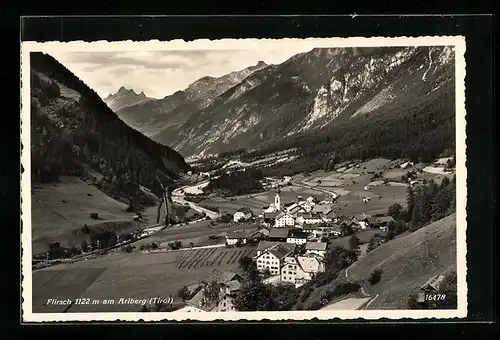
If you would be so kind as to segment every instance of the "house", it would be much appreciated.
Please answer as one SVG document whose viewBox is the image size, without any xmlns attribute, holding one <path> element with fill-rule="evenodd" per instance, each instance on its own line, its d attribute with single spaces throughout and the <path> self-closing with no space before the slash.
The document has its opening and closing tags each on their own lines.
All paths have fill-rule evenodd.
<svg viewBox="0 0 500 340">
<path fill-rule="evenodd" d="M 307 242 L 305 246 L 305 251 L 306 249 L 305 255 L 316 255 L 322 258 L 325 256 L 327 247 L 327 243 L 323 242 Z"/>
<path fill-rule="evenodd" d="M 440 286 L 445 277 L 442 275 L 438 275 L 431 277 L 425 284 L 421 286 L 421 289 L 425 291 L 439 291 Z"/>
<path fill-rule="evenodd" d="M 288 226 L 292 227 L 295 225 L 295 221 L 294 217 L 290 214 L 285 212 L 282 212 L 276 216 L 275 221 L 275 227 L 278 228 L 283 228 Z"/>
<path fill-rule="evenodd" d="M 291 230 L 286 240 L 287 243 L 293 243 L 299 245 L 306 244 L 309 234 L 302 231 L 295 230 Z"/>
<path fill-rule="evenodd" d="M 249 233 L 244 231 L 240 231 L 238 232 L 228 233 L 226 236 L 226 245 L 230 246 L 240 244 L 246 244 L 249 237 Z"/>
<path fill-rule="evenodd" d="M 235 311 L 234 307 L 233 300 L 237 291 L 239 290 L 243 281 L 242 277 L 237 274 L 232 272 L 215 269 L 212 273 L 208 275 L 202 283 L 202 287 L 194 297 L 186 302 L 186 311 L 191 312 L 216 312 Z M 208 297 L 206 294 L 210 284 L 218 285 L 219 291 L 217 296 Z"/>
<path fill-rule="evenodd" d="M 301 225 L 310 224 L 316 224 L 324 222 L 323 219 L 320 214 L 312 213 L 299 213 L 297 217 L 297 223 Z"/>
<path fill-rule="evenodd" d="M 288 228 L 274 228 L 269 231 L 268 239 L 271 241 L 280 242 L 286 242 L 287 239 L 289 235 L 290 229 Z"/>
<path fill-rule="evenodd" d="M 405 169 L 413 166 L 415 164 L 411 162 L 406 162 L 402 164 L 399 166 L 403 169 Z"/>
<path fill-rule="evenodd" d="M 302 230 L 304 230 L 302 231 L 311 235 L 315 238 L 317 238 L 323 234 L 322 227 L 321 229 L 322 224 L 318 223 L 314 224 L 304 224 Z"/>
<path fill-rule="evenodd" d="M 370 187 L 369 186 L 365 186 L 364 189 L 366 191 L 370 190 Z"/>
<path fill-rule="evenodd" d="M 307 197 L 306 201 L 310 203 L 316 203 L 320 201 L 319 199 L 311 195 L 308 197 Z"/>
<path fill-rule="evenodd" d="M 311 280 L 314 276 L 325 271 L 325 267 L 322 261 L 313 256 L 299 256 L 295 257 L 286 257 L 283 265 L 281 269 L 281 281 L 290 283 L 294 284 L 297 288 Z"/>
<path fill-rule="evenodd" d="M 264 222 L 268 225 L 273 225 L 275 224 L 275 220 L 276 216 L 280 213 L 276 212 L 264 212 L 263 217 Z"/>
<path fill-rule="evenodd" d="M 363 197 L 362 201 L 364 202 L 362 203 L 367 203 L 372 199 L 369 197 Z"/>
<path fill-rule="evenodd" d="M 255 256 L 255 260 L 257 264 L 257 269 L 261 271 L 268 269 L 271 275 L 279 275 L 281 272 L 281 268 L 283 265 L 285 257 L 293 254 L 295 248 L 291 249 L 291 248 L 285 245 L 288 243 L 279 243 L 265 250 L 259 255 Z M 292 245 L 295 247 L 295 244 Z"/>
<path fill-rule="evenodd" d="M 353 221 L 356 221 L 359 225 L 361 229 L 367 229 L 370 225 L 370 220 L 371 216 L 369 215 L 364 214 L 360 215 L 357 215 L 353 216 Z"/>
<path fill-rule="evenodd" d="M 253 214 L 252 210 L 247 207 L 242 207 L 236 211 L 233 218 L 234 220 L 234 222 L 245 221 L 249 219 L 253 216 Z"/>
<path fill-rule="evenodd" d="M 292 203 L 288 205 L 285 208 L 287 212 L 294 216 L 299 213 L 302 212 L 306 212 L 306 209 L 298 203 Z"/>
<path fill-rule="evenodd" d="M 306 201 L 299 201 L 298 204 L 301 208 L 307 212 L 310 212 L 313 208 L 316 205 L 312 202 Z"/>
<path fill-rule="evenodd" d="M 382 230 L 383 227 L 386 231 L 387 230 L 388 224 L 395 221 L 393 217 L 391 216 L 381 216 L 383 217 L 378 217 L 372 220 L 371 227 L 374 228 L 378 228 Z"/>
<path fill-rule="evenodd" d="M 235 311 L 234 303 L 234 299 L 238 290 L 239 290 L 242 284 L 238 281 L 230 281 L 224 284 L 218 283 L 219 289 L 218 295 L 215 298 L 207 296 L 208 283 L 194 295 L 195 296 L 186 302 L 187 312 L 222 312 Z"/>
<path fill-rule="evenodd" d="M 263 252 L 268 250 L 277 245 L 280 244 L 287 248 L 291 250 L 292 254 L 295 250 L 297 245 L 283 242 L 267 241 L 260 241 L 258 245 L 256 250 L 257 254 L 256 256 L 260 256 Z"/>
<path fill-rule="evenodd" d="M 334 225 L 328 226 L 324 231 L 330 235 L 337 237 L 341 236 L 342 232 L 341 231 L 341 226 L 337 224 L 332 224 Z"/>
</svg>

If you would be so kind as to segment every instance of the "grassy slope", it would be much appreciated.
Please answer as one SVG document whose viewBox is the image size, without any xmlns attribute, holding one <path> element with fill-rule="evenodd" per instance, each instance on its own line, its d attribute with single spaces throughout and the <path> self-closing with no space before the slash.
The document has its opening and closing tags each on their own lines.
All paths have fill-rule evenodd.
<svg viewBox="0 0 500 340">
<path fill-rule="evenodd" d="M 80 246 L 84 236 L 74 234 L 73 230 L 81 229 L 86 223 L 89 227 L 98 226 L 110 228 L 118 228 L 123 232 L 137 228 L 137 222 L 132 221 L 134 214 L 125 212 L 126 205 L 117 201 L 96 188 L 75 177 L 67 176 L 61 176 L 60 181 L 46 184 L 33 185 L 32 192 L 32 250 L 34 254 L 45 251 L 50 242 L 57 241 L 65 246 L 70 245 Z M 156 222 L 155 216 L 151 215 L 156 208 L 148 210 L 152 213 L 145 217 L 152 223 Z M 89 217 L 91 212 L 98 212 L 100 219 L 95 221 Z"/>
<path fill-rule="evenodd" d="M 431 277 L 455 269 L 457 264 L 456 253 L 456 215 L 453 214 L 405 236 L 393 240 L 381 246 L 368 254 L 352 265 L 348 271 L 348 275 L 351 280 L 362 280 L 368 277 L 374 269 L 381 268 L 383 272 L 381 281 L 375 285 L 365 287 L 365 292 L 380 295 L 370 304 L 369 309 L 404 309 L 409 295 L 413 290 L 417 289 Z"/>
</svg>

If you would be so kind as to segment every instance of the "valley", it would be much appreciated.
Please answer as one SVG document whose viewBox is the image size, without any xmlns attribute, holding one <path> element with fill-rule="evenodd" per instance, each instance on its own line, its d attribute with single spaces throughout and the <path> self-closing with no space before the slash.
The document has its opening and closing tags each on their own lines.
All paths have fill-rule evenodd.
<svg viewBox="0 0 500 340">
<path fill-rule="evenodd" d="M 59 62 L 46 54 L 34 53 L 31 59 L 31 208 L 32 300 L 35 313 L 172 311 L 339 310 L 428 308 L 412 300 L 431 278 L 444 277 L 446 292 L 456 297 L 456 230 L 457 226 L 456 191 L 458 167 L 456 163 L 453 50 L 447 46 L 360 49 L 356 48 L 317 48 L 293 55 L 281 64 L 258 63 L 218 77 L 202 77 L 184 89 L 159 99 L 123 87 L 103 99 Z M 172 299 L 171 304 L 118 303 L 74 304 L 81 297 L 102 301 L 131 297 L 141 302 L 155 296 Z M 204 295 L 215 287 L 224 296 L 211 301 L 216 305 L 204 304 Z M 71 299 L 71 305 L 51 305 L 48 299 Z M 234 279 L 219 282 L 216 274 Z"/>
</svg>

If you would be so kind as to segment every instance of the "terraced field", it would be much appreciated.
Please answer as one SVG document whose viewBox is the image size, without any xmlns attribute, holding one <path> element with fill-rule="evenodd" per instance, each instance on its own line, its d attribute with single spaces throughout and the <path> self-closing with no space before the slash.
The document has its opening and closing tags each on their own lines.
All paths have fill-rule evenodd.
<svg viewBox="0 0 500 340">
<path fill-rule="evenodd" d="M 213 248 L 199 249 L 188 251 L 177 259 L 177 269 L 181 270 L 185 269 L 189 270 L 198 268 L 209 267 L 214 267 L 237 265 L 240 258 L 247 256 L 251 257 L 255 255 L 255 248 L 245 247 L 243 248 Z"/>
</svg>

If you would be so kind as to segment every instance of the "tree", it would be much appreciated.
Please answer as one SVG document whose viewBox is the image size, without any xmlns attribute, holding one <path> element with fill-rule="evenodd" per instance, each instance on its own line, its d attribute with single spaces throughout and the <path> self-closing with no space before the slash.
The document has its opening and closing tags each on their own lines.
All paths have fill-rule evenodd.
<svg viewBox="0 0 500 340">
<path fill-rule="evenodd" d="M 349 240 L 349 244 L 350 248 L 354 250 L 355 249 L 359 246 L 360 242 L 359 238 L 355 235 L 352 235 Z"/>
<path fill-rule="evenodd" d="M 368 279 L 368 283 L 369 281 L 370 285 L 374 285 L 380 281 L 382 274 L 382 270 L 380 269 L 375 269 L 371 274 L 369 278 Z"/>
<path fill-rule="evenodd" d="M 243 257 L 242 257 L 238 260 L 239 266 L 244 272 L 247 272 L 250 266 L 250 265 L 253 261 L 250 257 L 246 256 L 245 256 Z"/>
<path fill-rule="evenodd" d="M 393 203 L 388 209 L 388 215 L 393 217 L 396 220 L 400 219 L 400 217 L 403 211 L 403 207 L 398 203 Z"/>
<path fill-rule="evenodd" d="M 191 298 L 191 293 L 187 286 L 183 286 L 177 293 L 177 296 L 183 300 L 183 301 L 187 300 Z"/>
<path fill-rule="evenodd" d="M 273 310 L 274 305 L 273 296 L 270 285 L 266 285 L 260 282 L 246 282 L 237 293 L 233 303 L 234 303 L 235 309 L 239 311 L 264 311 Z"/>
</svg>

